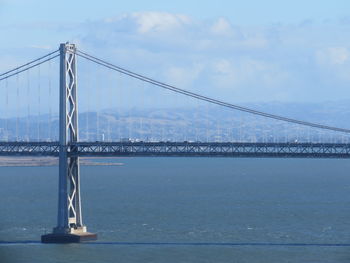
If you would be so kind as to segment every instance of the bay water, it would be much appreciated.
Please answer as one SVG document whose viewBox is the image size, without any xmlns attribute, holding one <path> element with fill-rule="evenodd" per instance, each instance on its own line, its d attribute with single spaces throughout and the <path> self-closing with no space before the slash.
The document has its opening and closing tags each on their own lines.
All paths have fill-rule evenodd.
<svg viewBox="0 0 350 263">
<path fill-rule="evenodd" d="M 0 167 L 0 262 L 40 263 L 61 262 L 251 262 L 350 262 L 350 161 L 327 159 L 242 159 L 220 158 L 121 158 L 108 161 L 122 162 L 122 166 L 82 166 L 81 173 L 83 219 L 89 231 L 98 233 L 98 241 L 78 244 L 40 244 L 40 238 L 42 234 L 51 232 L 56 223 L 57 209 L 58 167 Z"/>
</svg>

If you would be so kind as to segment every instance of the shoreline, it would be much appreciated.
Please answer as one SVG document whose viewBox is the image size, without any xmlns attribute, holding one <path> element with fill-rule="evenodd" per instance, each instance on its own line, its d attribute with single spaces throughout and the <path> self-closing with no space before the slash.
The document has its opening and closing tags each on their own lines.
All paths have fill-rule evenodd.
<svg viewBox="0 0 350 263">
<path fill-rule="evenodd" d="M 0 157 L 0 167 L 38 167 L 43 166 L 47 167 L 52 166 L 58 166 L 58 158 L 56 157 Z M 82 157 L 78 160 L 80 160 L 80 165 L 85 166 L 121 166 L 125 164 L 121 162 L 102 161 L 106 158 L 98 158 Z M 98 160 L 101 159 L 101 161 Z"/>
</svg>

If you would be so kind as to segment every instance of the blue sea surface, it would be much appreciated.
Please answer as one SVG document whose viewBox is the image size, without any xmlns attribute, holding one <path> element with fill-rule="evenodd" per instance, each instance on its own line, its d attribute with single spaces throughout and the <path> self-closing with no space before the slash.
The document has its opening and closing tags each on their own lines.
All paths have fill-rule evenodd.
<svg viewBox="0 0 350 263">
<path fill-rule="evenodd" d="M 56 223 L 58 182 L 58 167 L 0 167 L 0 262 L 50 263 L 57 262 L 236 262 L 262 263 L 285 262 L 350 262 L 350 161 L 326 159 L 241 159 L 219 158 L 118 158 L 115 162 L 123 162 L 123 166 L 82 166 L 81 171 L 81 186 L 83 206 L 83 219 L 89 231 L 98 233 L 99 241 L 79 244 L 40 244 L 40 238 L 42 234 L 51 232 Z"/>
</svg>

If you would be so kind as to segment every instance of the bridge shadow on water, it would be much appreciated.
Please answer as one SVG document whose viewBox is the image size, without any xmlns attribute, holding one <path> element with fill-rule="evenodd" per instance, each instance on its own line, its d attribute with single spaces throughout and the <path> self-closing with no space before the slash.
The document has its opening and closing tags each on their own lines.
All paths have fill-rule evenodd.
<svg viewBox="0 0 350 263">
<path fill-rule="evenodd" d="M 103 241 L 98 242 L 83 242 L 78 244 L 83 245 L 104 245 L 127 246 L 205 246 L 209 247 L 211 246 L 240 247 L 247 247 L 251 246 L 260 247 L 272 247 L 276 246 L 281 247 L 350 247 L 350 243 L 281 243 L 259 242 L 125 242 Z M 44 244 L 39 241 L 35 240 L 23 240 L 21 241 L 0 241 L 0 246 L 5 245 L 31 245 L 36 244 L 49 245 L 51 244 Z"/>
</svg>

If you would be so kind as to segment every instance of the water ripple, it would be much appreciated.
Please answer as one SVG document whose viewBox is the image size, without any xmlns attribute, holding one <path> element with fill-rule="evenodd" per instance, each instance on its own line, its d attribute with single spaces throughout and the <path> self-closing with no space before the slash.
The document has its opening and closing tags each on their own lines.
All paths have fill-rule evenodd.
<svg viewBox="0 0 350 263">
<path fill-rule="evenodd" d="M 99 242 L 83 242 L 79 244 L 84 245 L 102 245 L 137 246 L 234 246 L 282 246 L 289 247 L 287 246 L 298 247 L 350 247 L 350 243 L 289 243 L 281 243 L 259 242 L 199 242 L 124 242 L 104 241 Z M 43 244 L 39 241 L 35 240 L 25 240 L 21 241 L 0 241 L 0 245 L 15 245 L 38 244 Z M 46 243 L 42 245 L 47 245 Z"/>
</svg>

